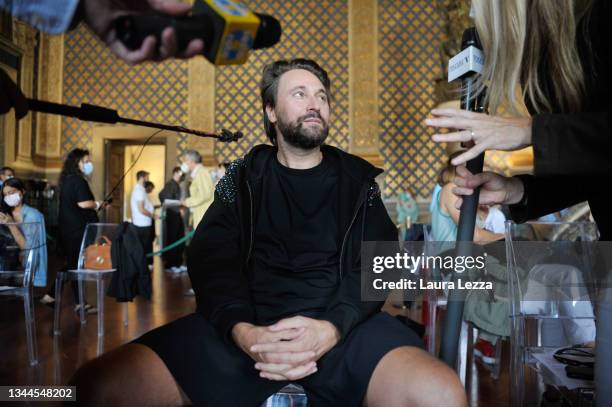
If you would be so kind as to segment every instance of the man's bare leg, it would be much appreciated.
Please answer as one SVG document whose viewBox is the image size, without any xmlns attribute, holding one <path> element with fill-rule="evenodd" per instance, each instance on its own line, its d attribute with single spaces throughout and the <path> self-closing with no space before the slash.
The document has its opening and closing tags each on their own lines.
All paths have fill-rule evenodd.
<svg viewBox="0 0 612 407">
<path fill-rule="evenodd" d="M 114 407 L 131 406 L 145 407 L 150 406 L 179 406 L 191 403 L 188 397 L 184 394 L 163 362 L 156 353 L 144 345 L 134 344 L 128 344 L 88 362 L 79 369 L 70 381 L 69 385 L 76 386 L 77 406 L 110 406 Z"/>
<path fill-rule="evenodd" d="M 463 407 L 467 406 L 466 393 L 456 373 L 443 363 L 419 348 L 413 347 L 400 347 L 386 354 L 380 361 L 374 371 L 369 383 L 364 404 L 368 407 L 404 407 L 408 406 L 423 407 L 428 406 Z"/>
</svg>

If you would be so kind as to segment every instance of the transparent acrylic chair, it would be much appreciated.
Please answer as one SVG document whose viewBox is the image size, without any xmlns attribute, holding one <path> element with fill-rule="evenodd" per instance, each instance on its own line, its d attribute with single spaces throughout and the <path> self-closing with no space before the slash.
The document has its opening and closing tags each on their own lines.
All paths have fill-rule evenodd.
<svg viewBox="0 0 612 407">
<path fill-rule="evenodd" d="M 78 280 L 79 302 L 81 306 L 79 307 L 80 319 L 81 324 L 86 324 L 86 318 L 84 306 L 85 302 L 83 284 L 84 281 L 95 281 L 96 285 L 97 301 L 97 311 L 98 337 L 104 336 L 104 316 L 105 278 L 110 278 L 115 270 L 114 268 L 104 269 L 89 269 L 85 268 L 85 253 L 88 246 L 98 243 L 103 243 L 105 238 L 112 242 L 118 230 L 119 224 L 97 223 L 92 223 L 87 225 L 82 239 L 77 269 L 57 273 L 55 298 L 56 302 L 54 313 L 54 335 L 61 335 L 60 326 L 61 298 L 63 281 L 70 280 Z M 123 317 L 124 325 L 127 326 L 127 303 L 123 303 Z"/>
<path fill-rule="evenodd" d="M 260 407 L 307 407 L 307 398 L 302 387 L 296 384 L 290 383 L 268 398 Z"/>
<path fill-rule="evenodd" d="M 589 243 L 597 239 L 596 224 L 589 222 L 530 222 L 518 225 L 509 220 L 506 224 L 506 248 L 510 302 L 511 334 L 510 338 L 511 354 L 510 370 L 511 386 L 511 406 L 540 405 L 543 391 L 550 385 L 571 388 L 572 384 L 568 384 L 563 365 L 556 362 L 552 355 L 558 349 L 595 340 L 595 319 L 593 311 L 596 286 L 593 270 L 594 246 Z M 582 388 L 591 386 L 587 381 L 575 385 Z"/>
<path fill-rule="evenodd" d="M 0 296 L 18 296 L 23 298 L 24 305 L 27 346 L 30 366 L 38 365 L 35 317 L 32 287 L 36 265 L 36 251 L 46 243 L 46 237 L 42 237 L 42 229 L 40 223 L 34 222 L 30 223 L 8 223 L 0 225 Z M 25 241 L 25 247 L 21 249 L 13 237 L 12 230 L 19 230 Z"/>
</svg>

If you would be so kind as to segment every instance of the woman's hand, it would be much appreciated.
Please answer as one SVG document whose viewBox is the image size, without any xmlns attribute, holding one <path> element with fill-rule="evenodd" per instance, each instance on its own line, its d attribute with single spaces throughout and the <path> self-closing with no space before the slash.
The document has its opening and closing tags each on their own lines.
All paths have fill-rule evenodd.
<svg viewBox="0 0 612 407">
<path fill-rule="evenodd" d="M 425 124 L 430 127 L 459 129 L 460 131 L 444 134 L 434 134 L 431 139 L 435 142 L 459 142 L 468 143 L 469 149 L 465 152 L 452 160 L 452 164 L 456 166 L 463 164 L 487 150 L 501 150 L 508 151 L 519 150 L 532 144 L 531 133 L 532 119 L 528 117 L 520 117 L 504 118 L 456 109 L 432 109 L 433 117 L 426 119 Z"/>
<path fill-rule="evenodd" d="M 456 175 L 453 181 L 456 186 L 451 192 L 459 197 L 455 203 L 455 208 L 460 209 L 462 202 L 462 196 L 472 195 L 477 187 L 480 187 L 479 204 L 484 205 L 497 205 L 495 204 L 509 205 L 517 203 L 522 199 L 524 192 L 524 187 L 522 181 L 515 177 L 507 177 L 491 172 L 485 172 L 478 174 L 473 174 L 464 166 L 457 167 Z"/>
<path fill-rule="evenodd" d="M 7 214 L 0 212 L 0 224 L 13 223 L 14 221 L 13 217 L 9 214 Z"/>
</svg>

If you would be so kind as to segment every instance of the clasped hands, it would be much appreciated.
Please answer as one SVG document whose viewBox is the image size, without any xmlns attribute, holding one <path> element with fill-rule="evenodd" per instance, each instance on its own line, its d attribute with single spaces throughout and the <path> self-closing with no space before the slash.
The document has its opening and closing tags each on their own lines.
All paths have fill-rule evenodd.
<svg viewBox="0 0 612 407">
<path fill-rule="evenodd" d="M 278 381 L 290 381 L 297 380 L 317 372 L 317 360 L 330 350 L 339 340 L 340 336 L 336 327 L 331 322 L 300 316 L 296 316 L 281 320 L 271 326 L 256 326 L 252 324 L 243 322 L 235 325 L 232 330 L 232 336 L 236 344 L 256 362 L 255 367 L 259 372 L 260 377 Z"/>
</svg>

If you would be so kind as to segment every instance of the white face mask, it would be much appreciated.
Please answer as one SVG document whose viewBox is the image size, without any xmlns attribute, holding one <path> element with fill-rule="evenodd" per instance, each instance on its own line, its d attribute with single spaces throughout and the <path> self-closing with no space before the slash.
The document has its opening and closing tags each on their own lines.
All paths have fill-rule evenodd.
<svg viewBox="0 0 612 407">
<path fill-rule="evenodd" d="M 21 197 L 19 193 L 15 191 L 15 193 L 7 195 L 4 197 L 4 201 L 7 205 L 11 207 L 15 207 L 19 205 L 21 201 Z"/>
<path fill-rule="evenodd" d="M 88 162 L 83 164 L 83 173 L 87 176 L 91 175 L 94 169 L 93 164 L 92 162 Z"/>
<path fill-rule="evenodd" d="M 189 169 L 188 165 L 184 162 L 183 162 L 180 167 L 182 172 L 186 174 L 189 173 Z"/>
</svg>

